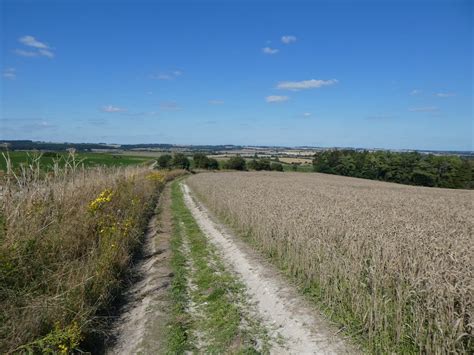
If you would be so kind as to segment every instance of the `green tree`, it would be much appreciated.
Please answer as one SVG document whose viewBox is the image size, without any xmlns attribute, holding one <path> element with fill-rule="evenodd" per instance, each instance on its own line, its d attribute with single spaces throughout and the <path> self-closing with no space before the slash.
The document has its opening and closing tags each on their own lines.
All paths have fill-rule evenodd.
<svg viewBox="0 0 474 355">
<path fill-rule="evenodd" d="M 247 170 L 246 162 L 245 159 L 240 156 L 233 156 L 235 157 L 231 157 L 227 162 L 226 160 L 225 168 L 234 170 L 238 170 L 242 171 Z"/>
<path fill-rule="evenodd" d="M 213 158 L 209 158 L 207 169 L 212 170 L 218 170 L 219 168 L 219 164 L 217 160 Z"/>
<path fill-rule="evenodd" d="M 157 162 L 158 166 L 163 169 L 170 168 L 171 166 L 172 156 L 168 154 L 165 154 L 158 157 Z"/>
<path fill-rule="evenodd" d="M 195 153 L 193 156 L 193 164 L 194 168 L 201 169 L 208 169 L 209 161 L 209 159 L 205 154 L 201 153 Z"/>
<path fill-rule="evenodd" d="M 190 166 L 190 162 L 189 160 L 184 154 L 180 153 L 177 153 L 173 156 L 171 164 L 174 168 L 181 169 L 189 170 Z"/>
<path fill-rule="evenodd" d="M 313 161 L 313 171 L 387 181 L 412 185 L 433 186 L 447 188 L 472 188 L 474 184 L 473 180 L 474 174 L 474 160 L 455 156 L 438 156 L 413 152 L 405 153 L 381 151 L 375 152 L 348 150 L 321 151 L 315 154 Z"/>
</svg>

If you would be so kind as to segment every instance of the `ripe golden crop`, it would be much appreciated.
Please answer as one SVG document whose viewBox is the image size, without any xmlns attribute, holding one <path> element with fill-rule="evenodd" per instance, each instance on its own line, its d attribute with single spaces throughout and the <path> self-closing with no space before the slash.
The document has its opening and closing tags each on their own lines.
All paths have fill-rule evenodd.
<svg viewBox="0 0 474 355">
<path fill-rule="evenodd" d="M 249 235 L 258 247 L 273 258 L 282 267 L 305 284 L 308 291 L 334 318 L 353 332 L 363 336 L 373 352 L 424 352 L 428 353 L 469 352 L 473 349 L 474 260 L 473 223 L 474 191 L 416 187 L 322 174 L 274 173 L 244 173 L 209 173 L 192 176 L 188 181 L 191 188 L 211 210 L 223 217 L 245 235 Z"/>
</svg>

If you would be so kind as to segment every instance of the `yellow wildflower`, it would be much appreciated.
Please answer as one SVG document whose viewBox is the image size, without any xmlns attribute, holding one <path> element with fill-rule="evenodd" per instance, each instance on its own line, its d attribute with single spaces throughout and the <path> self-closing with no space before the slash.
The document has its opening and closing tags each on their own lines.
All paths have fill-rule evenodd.
<svg viewBox="0 0 474 355">
<path fill-rule="evenodd" d="M 89 209 L 92 213 L 99 209 L 105 204 L 111 201 L 112 195 L 113 197 L 113 193 L 110 189 L 106 189 L 100 193 L 98 197 L 89 203 Z"/>
<path fill-rule="evenodd" d="M 166 180 L 166 174 L 165 174 L 161 172 L 150 172 L 146 177 L 147 179 L 152 181 L 156 181 L 160 183 L 164 183 Z"/>
</svg>

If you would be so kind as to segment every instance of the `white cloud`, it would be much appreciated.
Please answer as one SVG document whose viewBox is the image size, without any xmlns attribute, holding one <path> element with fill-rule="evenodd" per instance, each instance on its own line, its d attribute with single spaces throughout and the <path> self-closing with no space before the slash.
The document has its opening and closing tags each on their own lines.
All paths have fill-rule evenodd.
<svg viewBox="0 0 474 355">
<path fill-rule="evenodd" d="M 118 107 L 111 105 L 106 105 L 101 108 L 102 111 L 105 112 L 111 113 L 122 112 L 127 111 L 125 110 L 127 109 Z"/>
<path fill-rule="evenodd" d="M 174 77 L 168 74 L 160 74 L 156 76 L 156 79 L 163 80 L 170 80 L 174 78 Z"/>
<path fill-rule="evenodd" d="M 263 53 L 272 55 L 278 53 L 279 51 L 280 50 L 276 49 L 270 47 L 266 47 L 262 48 L 262 50 Z"/>
<path fill-rule="evenodd" d="M 295 36 L 289 35 L 284 35 L 286 36 L 282 36 L 281 39 L 282 43 L 287 44 L 289 44 L 293 42 L 296 42 L 297 38 Z"/>
<path fill-rule="evenodd" d="M 44 121 L 42 121 L 37 124 L 36 125 L 35 127 L 39 129 L 45 129 L 53 127 L 53 125 L 48 122 Z"/>
<path fill-rule="evenodd" d="M 306 117 L 310 117 L 312 114 L 310 112 L 306 112 L 302 114 L 304 115 L 302 116 Z"/>
<path fill-rule="evenodd" d="M 441 93 L 437 93 L 436 96 L 439 97 L 444 98 L 456 96 L 456 94 L 455 93 L 451 93 L 449 92 L 445 93 L 439 92 Z"/>
<path fill-rule="evenodd" d="M 265 98 L 266 102 L 271 103 L 284 102 L 290 99 L 289 98 L 288 96 L 284 96 L 270 95 L 272 96 L 268 96 Z"/>
<path fill-rule="evenodd" d="M 325 86 L 329 86 L 338 83 L 338 80 L 334 79 L 326 80 L 320 80 L 310 79 L 312 80 L 307 80 L 295 82 L 286 81 L 277 83 L 277 88 L 279 89 L 283 89 L 295 91 L 303 90 L 308 89 L 319 88 Z"/>
<path fill-rule="evenodd" d="M 16 77 L 16 69 L 14 68 L 7 68 L 3 71 L 2 75 L 4 78 L 14 80 Z"/>
<path fill-rule="evenodd" d="M 428 106 L 424 107 L 414 107 L 407 109 L 411 112 L 438 112 L 439 109 L 437 107 L 433 106 Z"/>
<path fill-rule="evenodd" d="M 40 49 L 39 51 L 38 49 L 39 54 L 43 56 L 50 57 L 48 58 L 52 58 L 54 57 L 54 53 L 49 50 L 44 49 Z"/>
<path fill-rule="evenodd" d="M 20 43 L 24 44 L 24 45 L 36 48 L 43 49 L 47 49 L 50 47 L 49 46 L 35 39 L 33 36 L 27 35 L 28 36 L 24 36 L 19 39 Z"/>
<path fill-rule="evenodd" d="M 16 49 L 15 52 L 17 55 L 25 57 L 37 57 L 39 55 L 38 52 L 22 50 L 23 49 Z"/>
<path fill-rule="evenodd" d="M 152 79 L 163 80 L 171 80 L 175 79 L 183 74 L 182 71 L 178 70 L 174 70 L 174 71 L 167 72 L 163 72 L 158 74 L 154 74 L 150 75 L 151 80 Z"/>
<path fill-rule="evenodd" d="M 222 100 L 209 100 L 208 103 L 212 105 L 219 105 L 224 104 L 224 101 Z"/>
<path fill-rule="evenodd" d="M 34 36 L 27 35 L 19 38 L 19 42 L 25 46 L 33 48 L 34 50 L 15 49 L 15 54 L 26 57 L 31 57 L 44 56 L 49 58 L 53 58 L 54 54 L 51 48 L 46 44 L 37 40 Z"/>
<path fill-rule="evenodd" d="M 410 95 L 414 96 L 420 94 L 422 91 L 418 89 L 415 89 L 411 91 L 410 94 Z"/>
</svg>

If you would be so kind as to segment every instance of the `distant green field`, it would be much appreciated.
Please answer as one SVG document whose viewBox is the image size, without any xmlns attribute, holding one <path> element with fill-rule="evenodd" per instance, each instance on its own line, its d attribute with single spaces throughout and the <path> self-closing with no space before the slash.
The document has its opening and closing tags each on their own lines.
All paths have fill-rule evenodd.
<svg viewBox="0 0 474 355">
<path fill-rule="evenodd" d="M 98 166 L 120 166 L 137 165 L 154 161 L 150 157 L 138 156 L 117 155 L 106 153 L 76 153 L 76 160 L 82 160 L 85 167 Z M 39 153 L 21 151 L 8 152 L 14 168 L 18 167 L 22 164 L 26 164 L 31 163 L 33 155 Z M 56 158 L 49 153 L 42 156 L 40 161 L 43 169 L 48 170 L 52 168 Z M 6 170 L 6 162 L 3 156 L 0 153 L 0 170 Z M 68 153 L 64 152 L 59 152 L 57 156 L 66 157 Z M 61 164 L 64 165 L 64 159 L 61 159 Z"/>
<path fill-rule="evenodd" d="M 283 169 L 286 173 L 286 171 L 309 172 L 313 172 L 313 166 L 308 164 L 300 165 L 297 166 L 297 170 L 294 170 L 294 166 L 290 164 L 282 163 Z"/>
</svg>

